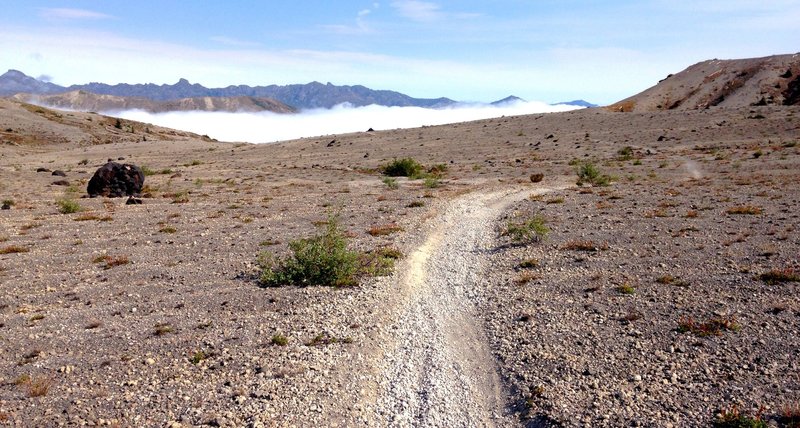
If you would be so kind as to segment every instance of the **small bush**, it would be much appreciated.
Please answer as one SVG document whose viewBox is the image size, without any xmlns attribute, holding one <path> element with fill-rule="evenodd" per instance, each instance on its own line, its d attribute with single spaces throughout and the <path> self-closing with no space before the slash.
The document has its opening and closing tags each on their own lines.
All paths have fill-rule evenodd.
<svg viewBox="0 0 800 428">
<path fill-rule="evenodd" d="M 532 259 L 527 259 L 521 262 L 518 266 L 520 268 L 527 269 L 531 268 L 535 268 L 539 266 L 539 260 L 534 258 L 530 258 Z"/>
<path fill-rule="evenodd" d="M 404 254 L 395 248 L 389 247 L 383 247 L 375 250 L 363 253 L 359 255 L 359 273 L 369 276 L 386 276 L 393 272 L 396 260 L 402 258 Z"/>
<path fill-rule="evenodd" d="M 153 335 L 156 336 L 162 336 L 174 332 L 174 327 L 167 323 L 159 323 L 154 326 L 154 330 Z"/>
<path fill-rule="evenodd" d="M 392 177 L 396 177 L 401 176 L 413 178 L 419 176 L 423 169 L 422 165 L 412 158 L 405 158 L 401 159 L 396 159 L 381 168 L 382 174 Z"/>
<path fill-rule="evenodd" d="M 194 353 L 193 354 L 189 360 L 191 364 L 196 365 L 205 360 L 209 357 L 208 356 L 204 351 L 201 350 Z"/>
<path fill-rule="evenodd" d="M 510 236 L 512 240 L 517 243 L 528 242 L 538 242 L 546 238 L 547 234 L 549 233 L 549 229 L 545 224 L 545 219 L 541 216 L 538 215 L 522 223 L 517 223 L 509 222 L 502 234 L 504 236 Z"/>
<path fill-rule="evenodd" d="M 411 208 L 425 207 L 425 203 L 422 201 L 413 201 L 406 206 L 406 207 Z"/>
<path fill-rule="evenodd" d="M 65 214 L 70 214 L 82 211 L 81 205 L 76 201 L 69 199 L 61 199 L 56 202 L 58 206 L 60 213 Z"/>
<path fill-rule="evenodd" d="M 271 339 L 271 343 L 274 345 L 280 346 L 284 346 L 288 345 L 288 339 L 286 336 L 279 334 L 274 334 Z"/>
<path fill-rule="evenodd" d="M 339 226 L 338 218 L 331 216 L 327 223 L 327 227 L 324 233 L 308 238 L 291 241 L 289 245 L 292 255 L 284 259 L 275 260 L 271 254 L 261 253 L 258 259 L 258 264 L 261 269 L 259 283 L 263 286 L 276 286 L 288 284 L 307 285 L 340 286 L 355 285 L 358 271 L 358 253 L 348 249 L 346 236 Z"/>
<path fill-rule="evenodd" d="M 424 187 L 429 188 L 436 188 L 440 187 L 441 184 L 438 178 L 432 177 L 426 177 L 424 181 Z"/>
<path fill-rule="evenodd" d="M 611 181 L 611 177 L 607 175 L 602 174 L 596 166 L 591 162 L 587 161 L 579 165 L 576 172 L 578 177 L 577 185 L 581 186 L 586 183 L 599 187 L 609 185 Z"/>
<path fill-rule="evenodd" d="M 635 293 L 636 289 L 635 287 L 627 283 L 624 284 L 619 286 L 616 289 L 620 294 L 631 295 Z"/>
<path fill-rule="evenodd" d="M 617 151 L 617 159 L 621 161 L 627 161 L 633 159 L 634 152 L 632 147 L 630 146 L 626 146 L 621 149 Z"/>
<path fill-rule="evenodd" d="M 535 173 L 530 175 L 530 181 L 533 183 L 538 183 L 542 181 L 544 177 L 544 174 L 542 173 Z"/>
</svg>

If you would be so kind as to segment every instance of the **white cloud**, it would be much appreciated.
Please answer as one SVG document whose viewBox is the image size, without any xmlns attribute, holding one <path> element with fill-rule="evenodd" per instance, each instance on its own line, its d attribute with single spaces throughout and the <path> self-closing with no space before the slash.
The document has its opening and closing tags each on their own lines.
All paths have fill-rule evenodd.
<svg viewBox="0 0 800 428">
<path fill-rule="evenodd" d="M 441 6 L 435 3 L 416 0 L 402 0 L 392 2 L 391 5 L 403 16 L 412 20 L 420 22 L 430 22 L 439 19 L 442 15 Z"/>
<path fill-rule="evenodd" d="M 388 107 L 375 105 L 354 108 L 342 105 L 329 109 L 309 110 L 296 114 L 192 112 L 174 112 L 154 114 L 140 111 L 128 111 L 110 114 L 124 118 L 192 132 L 225 141 L 243 141 L 255 143 L 265 143 L 291 139 L 365 131 L 370 128 L 381 130 L 416 127 L 461 122 L 495 117 L 571 110 L 577 108 L 572 106 L 553 106 L 538 102 L 519 102 L 501 106 L 479 105 L 461 105 L 452 108 L 438 109 L 429 109 L 414 107 Z"/>
<path fill-rule="evenodd" d="M 214 36 L 209 38 L 210 40 L 224 45 L 236 47 L 256 47 L 260 46 L 260 43 L 249 41 L 242 40 L 230 37 L 224 36 Z"/>
<path fill-rule="evenodd" d="M 49 20 L 84 20 L 88 19 L 93 20 L 114 18 L 113 16 L 106 14 L 89 10 L 68 8 L 40 8 L 40 16 Z"/>
</svg>

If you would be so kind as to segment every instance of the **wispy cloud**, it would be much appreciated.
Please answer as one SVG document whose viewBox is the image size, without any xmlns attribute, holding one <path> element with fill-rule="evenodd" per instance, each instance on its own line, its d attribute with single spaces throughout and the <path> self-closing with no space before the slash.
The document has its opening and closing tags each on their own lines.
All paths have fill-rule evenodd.
<svg viewBox="0 0 800 428">
<path fill-rule="evenodd" d="M 94 20 L 111 19 L 113 16 L 99 12 L 84 9 L 64 8 L 40 8 L 40 16 L 45 19 L 50 20 Z"/>
<path fill-rule="evenodd" d="M 224 36 L 214 36 L 209 38 L 210 40 L 224 45 L 236 47 L 257 47 L 262 45 L 256 42 L 242 40 L 230 37 Z"/>
<path fill-rule="evenodd" d="M 339 24 L 323 25 L 322 28 L 331 32 L 344 35 L 359 35 L 372 33 L 373 29 L 367 24 L 367 17 L 371 14 L 373 10 L 379 8 L 379 3 L 373 4 L 373 9 L 363 9 L 357 12 L 354 24 Z"/>
<path fill-rule="evenodd" d="M 441 6 L 435 3 L 416 0 L 403 0 L 391 2 L 391 5 L 403 16 L 414 21 L 423 22 L 431 22 L 440 19 L 443 15 L 441 8 Z"/>
</svg>

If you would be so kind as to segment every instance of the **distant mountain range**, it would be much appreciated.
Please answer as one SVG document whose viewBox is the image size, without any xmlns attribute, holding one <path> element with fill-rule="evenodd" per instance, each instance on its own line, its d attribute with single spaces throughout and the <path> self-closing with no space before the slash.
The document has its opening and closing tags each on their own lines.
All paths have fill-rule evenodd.
<svg viewBox="0 0 800 428">
<path fill-rule="evenodd" d="M 181 79 L 173 85 L 139 84 L 117 84 L 91 83 L 66 87 L 39 80 L 16 70 L 10 70 L 0 76 L 0 96 L 12 96 L 21 101 L 44 104 L 52 107 L 88 111 L 108 111 L 130 109 L 140 109 L 153 112 L 180 110 L 229 111 L 270 111 L 283 113 L 306 109 L 327 108 L 346 103 L 355 107 L 375 104 L 384 106 L 399 107 L 411 106 L 429 108 L 449 107 L 460 103 L 448 98 L 414 98 L 398 92 L 386 90 L 374 90 L 360 85 L 350 86 L 340 86 L 315 82 L 304 84 L 257 86 L 238 85 L 221 88 L 209 88 Z M 513 95 L 490 104 L 501 105 L 524 100 Z M 581 100 L 559 103 L 587 107 L 595 105 Z"/>
<path fill-rule="evenodd" d="M 207 88 L 198 84 L 192 84 L 185 79 L 181 79 L 174 85 L 136 84 L 121 84 L 111 85 L 100 83 L 92 83 L 65 87 L 35 79 L 17 70 L 10 70 L 0 77 L 0 96 L 8 96 L 23 93 L 42 95 L 79 91 L 100 95 L 143 98 L 155 101 L 170 101 L 191 98 L 214 97 L 238 97 L 269 98 L 297 109 L 329 108 L 342 103 L 348 103 L 354 106 L 363 106 L 374 104 L 389 106 L 446 107 L 457 102 L 447 98 L 426 99 L 414 98 L 398 92 L 385 90 L 373 90 L 360 85 L 352 86 L 340 86 L 315 82 L 305 84 L 257 86 L 253 87 L 245 85 L 231 86 L 224 88 Z"/>
</svg>

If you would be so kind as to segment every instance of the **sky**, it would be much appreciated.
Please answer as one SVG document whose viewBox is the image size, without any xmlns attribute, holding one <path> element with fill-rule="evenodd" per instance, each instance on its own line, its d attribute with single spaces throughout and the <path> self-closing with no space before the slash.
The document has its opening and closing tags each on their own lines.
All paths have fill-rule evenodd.
<svg viewBox="0 0 800 428">
<path fill-rule="evenodd" d="M 670 73 L 678 72 L 694 63 L 713 58 L 745 58 L 800 51 L 800 0 L 441 0 L 237 1 L 113 0 L 79 1 L 0 0 L 0 66 L 65 85 L 93 82 L 173 84 L 181 78 L 212 88 L 238 84 L 259 85 L 318 82 L 394 90 L 416 97 L 432 98 L 444 96 L 461 101 L 489 102 L 513 95 L 529 100 L 555 102 L 582 99 L 606 105 L 648 88 Z"/>
</svg>

